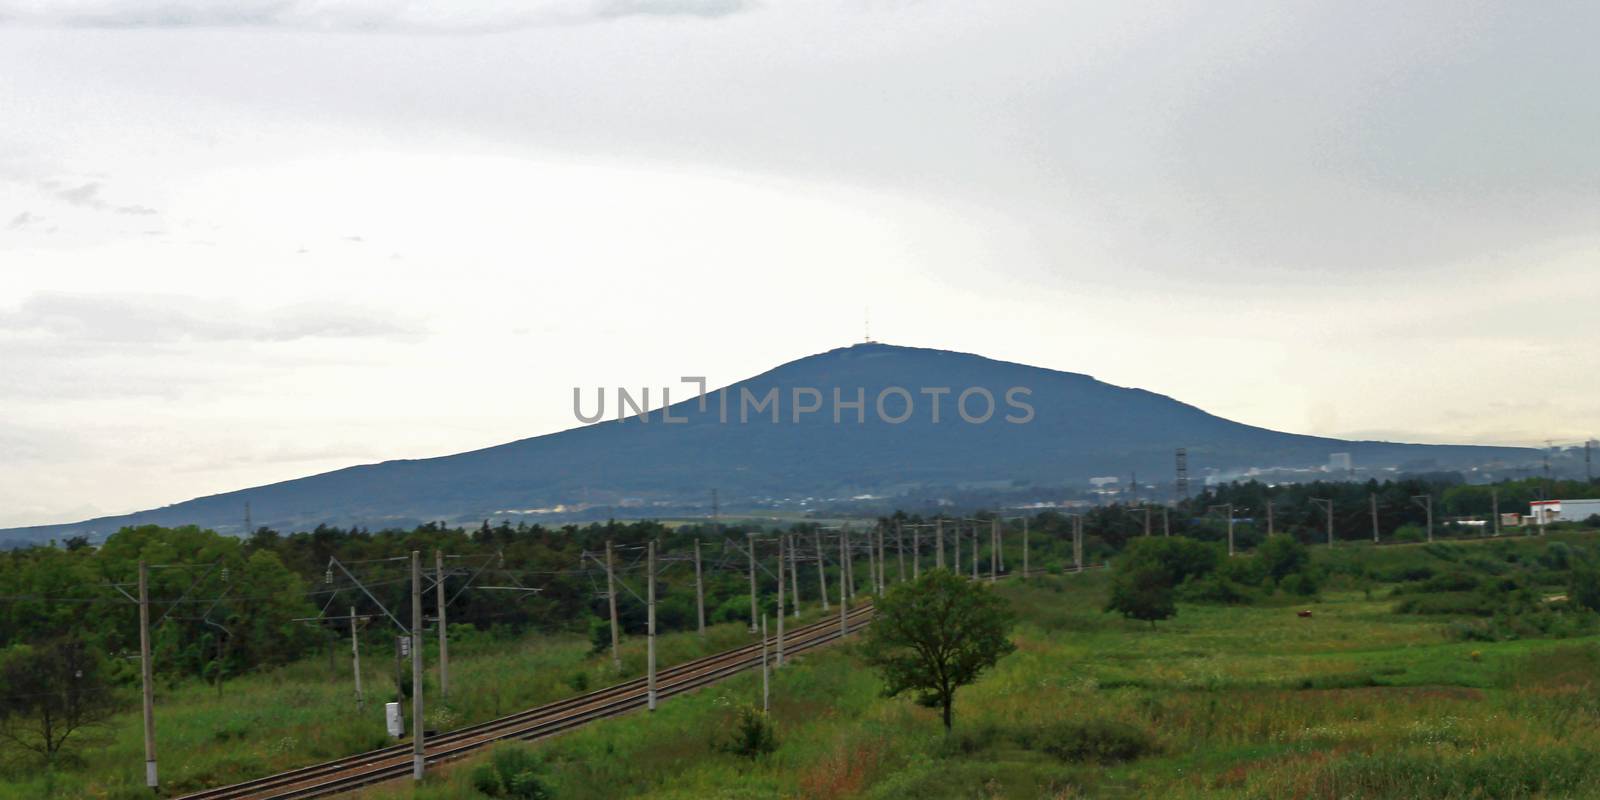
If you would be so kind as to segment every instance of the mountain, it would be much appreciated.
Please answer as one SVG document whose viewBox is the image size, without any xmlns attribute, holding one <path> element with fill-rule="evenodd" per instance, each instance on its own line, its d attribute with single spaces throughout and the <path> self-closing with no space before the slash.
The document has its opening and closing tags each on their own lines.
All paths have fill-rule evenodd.
<svg viewBox="0 0 1600 800">
<path fill-rule="evenodd" d="M 808 356 L 707 395 L 673 403 L 669 422 L 658 408 L 642 418 L 617 419 L 619 399 L 614 391 L 605 392 L 606 421 L 488 448 L 436 458 L 383 462 L 197 499 L 141 513 L 68 524 L 0 531 L 0 541 L 33 541 L 77 535 L 100 538 L 127 524 L 195 524 L 238 533 L 248 501 L 255 524 L 293 531 L 323 523 L 380 527 L 433 519 L 474 521 L 524 511 L 540 518 L 666 515 L 675 509 L 701 513 L 714 486 L 727 508 L 749 507 L 783 498 L 877 496 L 972 485 L 1084 488 L 1091 476 L 1172 476 L 1174 448 L 1186 447 L 1195 482 L 1209 470 L 1324 466 L 1333 452 L 1349 453 L 1359 467 L 1463 468 L 1498 460 L 1530 462 L 1537 454 L 1530 449 L 1350 441 L 1285 433 L 1233 422 L 1160 394 L 1107 384 L 1091 377 L 947 351 L 867 343 Z M 988 407 L 984 393 L 993 399 L 993 415 L 980 423 L 964 418 L 956 403 L 964 392 L 966 416 L 977 421 Z M 592 414 L 600 398 L 591 390 L 582 396 L 583 413 Z M 690 384 L 670 387 L 678 398 L 694 392 Z M 861 409 L 833 403 L 835 390 L 846 404 L 862 398 Z M 797 414 L 797 405 L 820 409 Z"/>
</svg>

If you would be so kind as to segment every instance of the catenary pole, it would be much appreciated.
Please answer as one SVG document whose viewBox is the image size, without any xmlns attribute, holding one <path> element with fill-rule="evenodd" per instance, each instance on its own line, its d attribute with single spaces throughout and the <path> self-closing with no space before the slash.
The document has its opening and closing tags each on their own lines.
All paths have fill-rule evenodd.
<svg viewBox="0 0 1600 800">
<path fill-rule="evenodd" d="M 449 666 L 445 580 L 444 565 L 442 551 L 435 549 L 436 575 L 436 600 L 438 608 L 439 671 L 441 699 L 448 696 L 449 676 Z"/>
<path fill-rule="evenodd" d="M 700 540 L 697 536 L 694 543 L 694 559 L 698 630 L 699 636 L 703 638 L 705 633 L 704 584 Z"/>
<path fill-rule="evenodd" d="M 358 631 L 358 623 L 355 606 L 349 608 L 354 684 L 356 704 L 358 709 L 364 708 L 364 695 L 362 685 Z"/>
<path fill-rule="evenodd" d="M 1375 492 L 1369 494 L 1369 502 L 1372 527 L 1373 541 L 1376 545 L 1379 541 L 1379 520 L 1377 502 L 1377 496 Z"/>
<path fill-rule="evenodd" d="M 902 521 L 897 519 L 896 522 L 896 540 L 898 571 L 898 582 L 902 583 L 906 581 L 905 558 L 905 553 L 903 537 L 903 528 Z"/>
<path fill-rule="evenodd" d="M 777 579 L 776 648 L 776 665 L 782 668 L 784 660 L 784 628 L 785 588 L 783 576 L 785 549 L 785 537 L 780 534 L 778 538 Z M 763 615 L 763 626 L 765 623 L 765 615 Z"/>
<path fill-rule="evenodd" d="M 653 538 L 648 544 L 647 555 L 647 632 L 648 636 L 647 651 L 647 709 L 653 712 L 657 706 L 657 685 L 656 640 L 657 629 L 656 612 L 656 542 Z"/>
<path fill-rule="evenodd" d="M 412 579 L 412 624 L 411 629 L 413 741 L 413 780 L 419 781 L 423 780 L 425 765 L 424 672 L 421 635 L 423 626 L 422 603 L 422 575 L 420 551 L 412 550 L 411 555 Z"/>
<path fill-rule="evenodd" d="M 936 519 L 935 523 L 936 543 L 936 568 L 944 568 L 944 548 L 943 525 L 943 518 L 941 517 Z"/>
<path fill-rule="evenodd" d="M 1023 549 L 1022 553 L 1023 559 L 1022 578 L 1026 580 L 1029 573 L 1030 558 L 1029 547 L 1029 528 L 1030 520 L 1026 515 L 1023 519 Z"/>
<path fill-rule="evenodd" d="M 815 534 L 815 539 L 817 555 L 817 565 L 820 589 L 821 607 L 825 613 L 829 608 L 828 590 L 826 579 L 824 553 L 822 545 L 822 537 L 820 531 Z"/>
<path fill-rule="evenodd" d="M 788 537 L 788 562 L 792 597 L 791 602 L 793 608 L 792 613 L 793 617 L 798 619 L 800 615 L 800 609 L 801 597 L 798 586 L 797 551 L 799 536 Z"/>
<path fill-rule="evenodd" d="M 1000 535 L 999 530 L 999 519 L 995 518 L 991 520 L 991 537 L 990 582 L 993 583 L 997 581 L 999 572 Z"/>
<path fill-rule="evenodd" d="M 913 576 L 913 580 L 920 579 L 920 526 L 913 528 L 913 550 L 912 554 Z"/>
<path fill-rule="evenodd" d="M 763 714 L 769 713 L 770 683 L 768 662 L 767 627 L 767 618 L 764 612 L 761 616 L 760 630 L 761 644 L 762 705 Z"/>
<path fill-rule="evenodd" d="M 609 539 L 606 544 L 606 559 L 607 593 L 610 622 L 612 660 L 614 669 L 620 671 L 621 667 L 620 658 L 620 639 L 614 569 L 613 544 Z"/>
<path fill-rule="evenodd" d="M 847 590 L 846 583 L 842 578 L 839 587 L 840 634 L 841 638 L 848 634 L 847 621 Z M 845 532 L 841 529 L 840 538 L 840 556 L 841 564 L 847 560 L 847 542 Z"/>
<path fill-rule="evenodd" d="M 149 625 L 148 572 L 147 562 L 140 559 L 138 579 L 142 696 L 142 710 L 146 775 L 146 785 L 153 791 L 158 790 L 158 777 L 153 709 L 153 671 Z"/>
<path fill-rule="evenodd" d="M 755 633 L 758 628 L 758 608 L 755 554 L 755 538 L 753 532 L 748 534 L 746 542 L 748 562 L 750 605 L 750 632 Z"/>
</svg>

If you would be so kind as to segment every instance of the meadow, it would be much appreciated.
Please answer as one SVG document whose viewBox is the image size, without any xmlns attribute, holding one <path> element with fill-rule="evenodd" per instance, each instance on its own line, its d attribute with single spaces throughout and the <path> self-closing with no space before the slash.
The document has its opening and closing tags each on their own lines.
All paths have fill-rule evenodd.
<svg viewBox="0 0 1600 800">
<path fill-rule="evenodd" d="M 362 653 L 365 710 L 357 712 L 347 639 L 334 650 L 333 658 L 315 657 L 227 682 L 221 691 L 196 680 L 163 685 L 157 695 L 157 736 L 163 797 L 239 781 L 390 745 L 383 722 L 383 704 L 396 698 L 393 650 Z M 614 669 L 608 652 L 595 653 L 587 636 L 532 634 L 507 641 L 462 628 L 451 639 L 451 694 L 442 700 L 436 692 L 436 644 L 428 642 L 427 717 L 431 728 L 452 729 L 582 693 L 645 673 L 645 641 L 641 638 L 623 639 L 621 671 Z M 45 798 L 150 798 L 143 782 L 143 739 L 137 703 L 101 729 L 86 731 L 73 760 L 54 769 L 41 769 L 20 753 L 0 779 L 0 798 L 22 800 Z M 664 634 L 658 641 L 658 663 L 664 667 L 749 642 L 744 624 L 709 625 L 704 639 L 693 633 Z"/>
<path fill-rule="evenodd" d="M 998 588 L 1017 610 L 1016 651 L 957 697 L 955 732 L 945 736 L 933 710 L 880 696 L 878 679 L 846 645 L 807 656 L 774 675 L 771 716 L 779 742 L 774 753 L 747 759 L 724 746 L 740 706 L 759 703 L 760 679 L 750 674 L 666 703 L 656 712 L 612 720 L 526 747 L 540 759 L 542 780 L 554 798 L 903 798 L 1093 797 L 1254 798 L 1479 798 L 1600 796 L 1600 693 L 1600 644 L 1590 612 L 1561 608 L 1561 565 L 1600 555 L 1594 535 L 1566 534 L 1533 539 L 1381 548 L 1354 546 L 1316 554 L 1327 579 L 1317 598 L 1272 597 L 1244 606 L 1180 604 L 1178 617 L 1151 626 L 1104 613 L 1107 575 L 1093 573 L 1002 582 Z M 1560 623 L 1543 633 L 1469 611 L 1398 612 L 1428 581 L 1474 571 L 1493 576 L 1521 570 L 1547 593 Z M 440 769 L 419 787 L 401 783 L 368 788 L 357 797 L 480 798 L 472 777 L 482 758 Z"/>
</svg>

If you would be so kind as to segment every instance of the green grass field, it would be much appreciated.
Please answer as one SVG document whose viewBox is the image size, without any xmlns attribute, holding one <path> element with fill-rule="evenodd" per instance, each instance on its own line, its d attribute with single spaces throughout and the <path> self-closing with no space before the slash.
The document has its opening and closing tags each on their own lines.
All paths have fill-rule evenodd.
<svg viewBox="0 0 1600 800">
<path fill-rule="evenodd" d="M 719 748 L 741 704 L 759 703 L 759 678 L 747 675 L 664 705 L 658 713 L 611 720 L 531 747 L 545 760 L 544 777 L 556 798 L 988 797 L 1475 798 L 1600 796 L 1600 692 L 1600 638 L 1591 635 L 1463 642 L 1447 634 L 1457 616 L 1398 614 L 1388 585 L 1336 577 L 1319 598 L 1237 607 L 1181 605 L 1179 616 L 1154 627 L 1102 613 L 1107 575 L 1094 573 L 1001 584 L 1021 618 L 1013 637 L 1019 649 L 957 698 L 955 733 L 945 736 L 934 712 L 902 699 L 880 698 L 877 679 L 846 646 L 806 657 L 775 676 L 772 715 L 781 744 L 776 752 L 750 761 Z M 1553 538 L 1481 549 L 1360 548 L 1318 557 L 1329 567 L 1405 568 L 1491 554 L 1528 560 Z M 471 761 L 442 770 L 418 788 L 398 783 L 369 789 L 360 797 L 473 798 Z M 1593 537 L 1573 535 L 1562 540 L 1577 550 L 1594 546 Z"/>
<path fill-rule="evenodd" d="M 162 793 L 169 796 L 247 779 L 392 744 L 384 729 L 382 705 L 395 697 L 393 651 L 363 654 L 363 679 L 367 702 L 365 712 L 356 712 L 347 639 L 335 651 L 332 666 L 322 657 L 226 682 L 220 697 L 215 689 L 193 681 L 159 690 L 157 696 L 157 734 Z M 490 719 L 644 674 L 645 641 L 624 639 L 622 671 L 614 672 L 608 654 L 594 655 L 585 637 L 532 635 L 508 643 L 462 630 L 452 644 L 451 696 L 444 701 L 431 693 L 427 706 L 430 725 L 444 730 Z M 50 771 L 17 763 L 0 778 L 0 799 L 31 800 L 47 797 L 150 798 L 143 782 L 143 740 L 137 701 L 129 712 L 118 715 L 106 729 L 87 732 L 75 762 Z M 665 635 L 658 644 L 658 661 L 663 667 L 750 642 L 743 624 L 710 625 L 705 640 L 693 634 Z M 434 651 L 430 642 L 428 692 L 434 692 Z"/>
<path fill-rule="evenodd" d="M 1418 597 L 1426 574 L 1520 575 L 1544 594 L 1563 592 L 1561 563 L 1600 560 L 1600 536 L 1575 533 L 1540 538 L 1381 548 L 1354 545 L 1315 555 L 1328 577 L 1316 599 L 1273 597 L 1245 606 L 1180 604 L 1178 617 L 1150 626 L 1102 612 L 1110 575 L 1100 572 L 1000 583 L 1020 619 L 1012 635 L 1018 650 L 957 697 L 955 732 L 946 737 L 933 710 L 880 696 L 878 679 L 846 645 L 805 656 L 774 676 L 772 716 L 780 743 L 775 753 L 750 760 L 722 748 L 741 706 L 759 702 L 760 679 L 752 673 L 665 703 L 658 712 L 605 721 L 530 747 L 544 761 L 543 776 L 556 798 L 981 797 L 1495 798 L 1600 796 L 1600 692 L 1600 637 L 1588 611 L 1539 634 L 1451 608 L 1462 592 L 1421 596 L 1450 601 L 1428 613 L 1398 613 L 1397 607 Z M 346 643 L 333 655 L 229 681 L 221 694 L 198 682 L 163 688 L 158 695 L 158 732 L 164 795 L 231 782 L 385 745 L 380 704 L 394 695 L 393 662 L 387 653 L 366 654 L 367 712 L 354 713 Z M 531 636 L 508 642 L 463 632 L 452 646 L 453 693 L 447 703 L 430 702 L 430 723 L 449 729 L 602 686 L 619 678 L 582 636 Z M 79 750 L 81 762 L 51 771 L 12 767 L 0 782 L 0 798 L 145 797 L 137 707 Z M 472 798 L 475 759 L 435 771 L 420 787 L 399 783 L 368 788 L 360 797 Z M 660 645 L 664 666 L 749 641 L 742 624 L 716 625 L 704 642 L 692 634 L 665 635 Z M 643 641 L 626 641 L 623 677 L 642 673 Z"/>
</svg>

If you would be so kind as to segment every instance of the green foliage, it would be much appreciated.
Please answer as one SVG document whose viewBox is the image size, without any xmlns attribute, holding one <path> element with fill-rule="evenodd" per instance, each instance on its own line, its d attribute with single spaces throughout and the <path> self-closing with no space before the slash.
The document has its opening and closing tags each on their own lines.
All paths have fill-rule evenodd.
<svg viewBox="0 0 1600 800">
<path fill-rule="evenodd" d="M 926 571 L 919 580 L 894 585 L 879 602 L 873 624 L 868 629 L 862 652 L 867 662 L 880 670 L 888 697 L 910 692 L 920 705 L 941 708 L 944 726 L 948 731 L 952 724 L 952 706 L 956 690 L 975 681 L 979 674 L 1016 649 L 1007 637 L 1014 620 L 1007 602 L 983 583 L 959 578 L 943 568 Z"/>
<path fill-rule="evenodd" d="M 1285 534 L 1277 534 L 1268 538 L 1259 549 L 1257 556 L 1267 576 L 1275 583 L 1279 583 L 1291 575 L 1303 573 L 1310 563 L 1310 554 L 1306 547 L 1293 537 Z"/>
<path fill-rule="evenodd" d="M 1110 764 L 1133 760 L 1154 751 L 1156 747 L 1154 739 L 1146 730 L 1118 720 L 1094 719 L 1086 721 L 1063 721 L 1046 724 L 1032 738 L 1039 750 L 1066 761 Z"/>
<path fill-rule="evenodd" d="M 120 706 L 107 680 L 104 661 L 87 642 L 76 638 L 59 638 L 36 646 L 19 645 L 0 653 L 0 739 L 15 747 L 31 751 L 48 764 L 69 753 L 68 745 L 82 742 L 87 734 L 102 726 Z"/>
<path fill-rule="evenodd" d="M 776 751 L 778 744 L 774 728 L 766 714 L 752 706 L 741 706 L 738 710 L 736 719 L 727 739 L 721 746 L 724 751 L 741 757 L 753 759 Z"/>
<path fill-rule="evenodd" d="M 1407 523 L 1397 528 L 1393 535 L 1393 539 L 1398 542 L 1407 543 L 1413 543 L 1425 541 L 1427 537 L 1426 529 L 1421 525 L 1413 523 Z"/>
<path fill-rule="evenodd" d="M 474 768 L 471 774 L 472 787 L 484 795 L 495 798 L 507 798 L 511 800 L 546 800 L 552 796 L 540 777 L 543 770 L 543 763 L 532 748 L 523 744 L 500 744 L 492 750 L 488 760 Z"/>
<path fill-rule="evenodd" d="M 1595 611 L 1600 611 L 1600 569 L 1589 565 L 1584 565 L 1572 569 L 1567 591 L 1568 600 L 1573 605 Z"/>
<path fill-rule="evenodd" d="M 1170 618 L 1176 614 L 1175 594 L 1172 576 L 1161 566 L 1148 562 L 1133 562 L 1125 566 L 1118 564 L 1105 610 L 1118 612 L 1126 617 L 1150 622 L 1153 628 L 1156 621 Z"/>
</svg>

